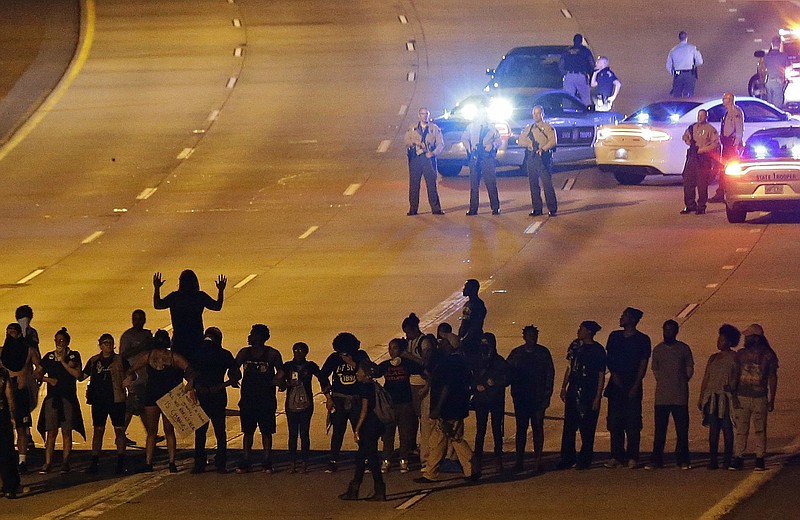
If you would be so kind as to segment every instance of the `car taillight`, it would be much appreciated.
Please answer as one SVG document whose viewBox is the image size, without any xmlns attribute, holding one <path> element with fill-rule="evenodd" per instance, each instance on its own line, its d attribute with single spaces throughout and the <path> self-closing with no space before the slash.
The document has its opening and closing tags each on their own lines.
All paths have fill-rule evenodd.
<svg viewBox="0 0 800 520">
<path fill-rule="evenodd" d="M 738 161 L 733 161 L 728 163 L 725 169 L 725 174 L 728 176 L 740 176 L 745 175 L 741 165 Z"/>
<path fill-rule="evenodd" d="M 504 122 L 500 123 L 495 123 L 495 126 L 499 133 L 501 137 L 507 137 L 511 136 L 511 131 L 510 127 L 507 123 Z"/>
</svg>

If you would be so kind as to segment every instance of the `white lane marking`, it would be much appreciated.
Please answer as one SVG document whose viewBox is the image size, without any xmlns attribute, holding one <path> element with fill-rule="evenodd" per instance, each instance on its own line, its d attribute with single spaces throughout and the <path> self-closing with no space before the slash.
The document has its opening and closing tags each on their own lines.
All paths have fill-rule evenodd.
<svg viewBox="0 0 800 520">
<path fill-rule="evenodd" d="M 538 231 L 542 224 L 542 221 L 536 221 L 527 226 L 525 230 L 524 229 L 524 234 L 534 234 Z"/>
<path fill-rule="evenodd" d="M 746 32 L 749 33 L 753 33 L 755 32 L 754 29 L 750 28 L 746 29 Z"/>
<path fill-rule="evenodd" d="M 232 4 L 234 3 L 234 0 L 227 0 L 227 3 Z"/>
<path fill-rule="evenodd" d="M 232 21 L 233 26 L 238 28 L 241 27 L 241 20 L 237 18 L 234 18 Z"/>
<path fill-rule="evenodd" d="M 306 139 L 304 140 L 291 140 L 290 139 L 289 144 L 316 144 L 319 142 L 315 139 Z"/>
<path fill-rule="evenodd" d="M 738 11 L 738 9 L 736 8 L 730 8 L 727 10 L 731 13 L 739 12 Z"/>
<path fill-rule="evenodd" d="M 383 153 L 387 152 L 390 146 L 391 142 L 391 140 L 382 140 L 376 150 L 377 153 Z"/>
<path fill-rule="evenodd" d="M 735 265 L 725 265 L 721 267 L 723 268 L 721 269 L 726 270 L 731 270 L 735 269 Z"/>
<path fill-rule="evenodd" d="M 235 86 L 237 81 L 237 77 L 233 76 L 229 78 L 226 85 L 226 88 L 231 89 Z"/>
<path fill-rule="evenodd" d="M 684 319 L 689 317 L 700 305 L 697 303 L 692 303 L 687 305 L 676 317 L 680 319 Z"/>
<path fill-rule="evenodd" d="M 408 51 L 414 51 L 415 49 L 415 42 L 412 40 L 406 42 L 406 47 Z"/>
<path fill-rule="evenodd" d="M 233 54 L 234 54 L 235 57 L 240 57 L 243 55 L 243 51 L 242 47 L 236 47 Z"/>
<path fill-rule="evenodd" d="M 407 75 L 407 80 L 408 82 L 412 82 L 415 81 L 416 75 L 417 74 L 413 71 L 409 71 Z"/>
<path fill-rule="evenodd" d="M 405 115 L 406 112 L 408 108 L 408 105 L 404 104 L 402 105 L 401 105 L 399 110 L 398 115 L 402 116 Z"/>
<path fill-rule="evenodd" d="M 178 155 L 176 158 L 179 160 L 182 160 L 187 159 L 193 154 L 194 150 L 193 148 L 184 148 Z"/>
<path fill-rule="evenodd" d="M 746 20 L 745 18 L 741 17 L 736 20 L 739 22 L 745 22 Z"/>
<path fill-rule="evenodd" d="M 736 251 L 738 253 L 744 253 L 749 251 L 749 248 L 747 247 L 739 247 L 741 248 L 737 248 Z"/>
<path fill-rule="evenodd" d="M 206 130 L 204 129 L 196 129 L 191 132 L 194 134 L 205 134 L 206 132 Z"/>
<path fill-rule="evenodd" d="M 717 283 L 709 283 L 711 284 L 708 284 L 704 287 L 711 289 L 716 288 L 720 285 Z"/>
<path fill-rule="evenodd" d="M 429 495 L 430 491 L 426 491 L 418 494 L 410 498 L 395 508 L 397 510 L 404 510 L 409 509 Z"/>
<path fill-rule="evenodd" d="M 732 491 L 699 517 L 699 520 L 720 520 L 730 512 L 738 504 L 753 495 L 761 487 L 777 475 L 779 471 L 780 468 L 771 468 L 763 472 L 753 472 L 736 486 Z"/>
<path fill-rule="evenodd" d="M 258 276 L 257 274 L 250 274 L 236 284 L 234 285 L 234 289 L 239 289 L 243 287 Z"/>
<path fill-rule="evenodd" d="M 572 14 L 571 13 L 568 9 L 563 8 L 559 11 L 561 11 L 561 13 L 565 18 L 570 19 L 572 18 Z"/>
<path fill-rule="evenodd" d="M 16 282 L 16 284 L 24 284 L 43 273 L 46 270 L 43 268 L 38 268 L 33 271 L 21 279 Z"/>
<path fill-rule="evenodd" d="M 218 110 L 215 110 L 211 111 L 207 119 L 209 121 L 214 121 L 218 118 L 220 111 Z"/>
<path fill-rule="evenodd" d="M 149 198 L 151 196 L 157 191 L 157 187 L 154 187 L 150 188 L 146 188 L 139 193 L 136 198 L 138 200 L 145 200 Z"/>
<path fill-rule="evenodd" d="M 115 213 L 125 213 L 128 211 L 127 208 L 114 208 L 113 211 Z"/>
<path fill-rule="evenodd" d="M 762 231 L 762 228 L 755 228 L 750 230 L 750 233 L 758 233 Z"/>
<path fill-rule="evenodd" d="M 314 225 L 314 226 L 309 227 L 303 234 L 298 237 L 300 239 L 305 239 L 308 237 L 317 230 L 319 229 L 319 226 Z"/>
<path fill-rule="evenodd" d="M 763 40 L 760 38 L 755 38 L 753 41 L 756 43 L 761 43 Z"/>
<path fill-rule="evenodd" d="M 406 16 L 404 15 L 399 15 L 398 18 L 401 24 L 408 24 L 408 20 Z"/>
<path fill-rule="evenodd" d="M 355 184 L 350 184 L 347 188 L 343 193 L 344 196 L 351 196 L 355 194 L 361 186 L 361 184 L 357 183 L 353 183 Z"/>
<path fill-rule="evenodd" d="M 95 232 L 91 234 L 87 237 L 80 243 L 84 244 L 88 244 L 92 242 L 104 234 L 104 231 L 95 231 Z"/>
<path fill-rule="evenodd" d="M 575 176 L 567 179 L 562 188 L 562 191 L 567 191 L 571 190 L 574 187 L 576 180 Z"/>
</svg>

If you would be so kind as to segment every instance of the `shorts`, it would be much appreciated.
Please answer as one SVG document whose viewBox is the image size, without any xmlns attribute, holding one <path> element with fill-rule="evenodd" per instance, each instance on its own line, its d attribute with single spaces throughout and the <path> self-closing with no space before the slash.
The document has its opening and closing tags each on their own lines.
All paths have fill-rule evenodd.
<svg viewBox="0 0 800 520">
<path fill-rule="evenodd" d="M 73 409 L 73 405 L 64 398 L 55 398 L 45 399 L 43 404 L 41 413 L 44 414 L 44 425 L 46 431 L 54 431 L 60 429 L 73 430 L 75 422 L 75 413 Z M 63 406 L 63 422 L 59 418 L 59 413 L 55 405 L 55 399 L 61 399 Z"/>
<path fill-rule="evenodd" d="M 276 430 L 276 409 L 260 410 L 240 410 L 240 419 L 242 432 L 246 434 L 253 434 L 258 426 L 262 434 L 274 434 Z"/>
<path fill-rule="evenodd" d="M 103 426 L 104 427 L 108 418 L 110 417 L 112 426 L 116 428 L 124 427 L 125 423 L 126 405 L 125 401 L 120 403 L 111 403 L 93 404 L 91 407 L 92 422 L 95 427 Z"/>
<path fill-rule="evenodd" d="M 30 390 L 27 388 L 20 389 L 16 388 L 12 390 L 15 408 L 14 419 L 17 428 L 28 427 L 32 426 L 30 399 Z"/>
</svg>

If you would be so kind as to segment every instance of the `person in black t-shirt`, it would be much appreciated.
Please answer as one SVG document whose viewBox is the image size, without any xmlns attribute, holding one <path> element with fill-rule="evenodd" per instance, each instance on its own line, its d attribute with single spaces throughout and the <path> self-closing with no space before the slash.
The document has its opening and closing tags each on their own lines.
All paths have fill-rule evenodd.
<svg viewBox="0 0 800 520">
<path fill-rule="evenodd" d="M 621 88 L 621 83 L 609 66 L 608 58 L 604 56 L 600 56 L 596 62 L 595 70 L 592 75 L 591 82 L 591 86 L 595 89 L 593 95 L 593 99 L 596 111 L 610 111 L 614 102 L 618 95 Z"/>
<path fill-rule="evenodd" d="M 240 350 L 236 357 L 236 364 L 244 370 L 241 386 L 241 395 L 239 404 L 241 425 L 243 433 L 243 459 L 236 470 L 237 474 L 249 472 L 251 468 L 251 452 L 256 428 L 260 429 L 265 456 L 261 471 L 272 474 L 272 437 L 276 430 L 276 416 L 277 408 L 276 387 L 282 386 L 284 381 L 283 360 L 279 351 L 265 344 L 270 337 L 269 328 L 261 323 L 252 326 L 248 340 L 249 346 Z"/>
<path fill-rule="evenodd" d="M 380 376 L 380 368 L 370 361 L 364 361 L 359 366 L 356 373 L 359 392 L 358 396 L 360 401 L 358 422 L 354 425 L 354 439 L 358 446 L 356 455 L 354 476 L 348 487 L 347 491 L 338 497 L 344 500 L 357 500 L 366 466 L 369 466 L 374 482 L 374 492 L 367 500 L 386 501 L 386 487 L 380 469 L 380 457 L 378 449 L 378 440 L 384 432 L 384 425 L 379 419 L 374 411 L 376 403 L 376 391 L 374 379 Z"/>
<path fill-rule="evenodd" d="M 624 329 L 614 331 L 610 334 L 607 343 L 607 364 L 611 377 L 605 391 L 608 402 L 607 426 L 611 436 L 611 459 L 606 462 L 606 467 L 612 468 L 627 463 L 628 468 L 636 468 L 638 464 L 642 424 L 642 381 L 646 373 L 651 351 L 650 337 L 636 329 L 643 315 L 643 311 L 629 306 L 623 312 L 620 318 L 620 326 Z M 627 437 L 627 447 L 624 445 Z"/>
<path fill-rule="evenodd" d="M 503 439 L 505 415 L 505 390 L 509 374 L 509 366 L 505 359 L 497 353 L 497 342 L 495 334 L 486 332 L 481 343 L 479 363 L 472 370 L 472 405 L 475 411 L 476 422 L 475 457 L 478 467 L 482 466 L 483 451 L 489 418 L 491 415 L 491 425 L 494 444 L 493 454 L 498 472 L 502 473 L 504 469 L 502 460 L 503 452 Z"/>
<path fill-rule="evenodd" d="M 483 337 L 484 322 L 487 314 L 487 310 L 483 301 L 478 295 L 480 288 L 479 280 L 473 279 L 469 279 L 465 283 L 462 294 L 469 299 L 465 304 L 460 318 L 461 322 L 459 326 L 458 335 L 460 339 L 460 348 L 469 364 L 480 357 L 480 344 Z"/>
<path fill-rule="evenodd" d="M 413 359 L 412 355 L 408 351 L 408 342 L 403 338 L 395 338 L 390 341 L 388 346 L 390 359 L 379 364 L 380 374 L 384 379 L 384 387 L 391 397 L 394 421 L 388 425 L 383 436 L 383 461 L 381 469 L 384 473 L 388 471 L 394 451 L 396 431 L 399 431 L 400 444 L 398 453 L 401 473 L 406 473 L 408 469 L 409 459 L 415 443 L 417 424 L 417 418 L 414 410 L 412 388 L 410 381 L 412 375 L 420 375 L 424 373 L 423 367 Z"/>
<path fill-rule="evenodd" d="M 320 377 L 325 383 L 323 391 L 326 396 L 326 407 L 329 413 L 329 419 L 332 426 L 331 446 L 328 466 L 325 471 L 331 473 L 337 471 L 337 463 L 348 422 L 355 428 L 361 412 L 360 385 L 356 376 L 357 368 L 361 362 L 370 361 L 367 353 L 360 349 L 360 341 L 352 334 L 348 332 L 342 332 L 335 337 L 332 343 L 334 351 L 325 361 L 321 369 Z"/>
<path fill-rule="evenodd" d="M 209 424 L 213 425 L 217 447 L 214 461 L 217 473 L 227 474 L 227 443 L 226 422 L 227 386 L 238 387 L 238 383 L 241 378 L 241 372 L 231 352 L 222 347 L 222 332 L 216 327 L 208 327 L 205 333 L 205 337 L 199 351 L 195 357 L 196 361 L 194 367 L 196 371 L 195 386 L 199 404 L 211 420 L 195 431 L 195 448 L 193 474 L 202 473 L 207 463 L 206 443 Z M 228 381 L 224 380 L 227 373 Z"/>
<path fill-rule="evenodd" d="M 307 473 L 310 448 L 310 425 L 314 410 L 313 402 L 312 381 L 313 376 L 317 378 L 321 388 L 325 388 L 326 382 L 320 375 L 320 367 L 314 362 L 306 359 L 310 349 L 304 341 L 293 344 L 293 359 L 284 364 L 284 370 L 287 389 L 285 407 L 289 437 L 288 442 L 288 449 L 292 463 L 290 472 L 294 473 L 297 469 L 297 441 L 299 435 L 301 447 L 302 472 Z"/>
<path fill-rule="evenodd" d="M 2 483 L 1 493 L 10 499 L 16 498 L 20 485 L 20 476 L 18 468 L 19 460 L 14 445 L 14 426 L 12 422 L 14 415 L 14 400 L 10 375 L 0 362 L 0 479 Z"/>
<path fill-rule="evenodd" d="M 153 275 L 154 295 L 154 308 L 158 310 L 169 309 L 173 328 L 172 349 L 183 356 L 191 363 L 195 361 L 193 356 L 203 341 L 204 328 L 202 315 L 204 310 L 220 311 L 223 305 L 224 293 L 227 283 L 226 276 L 220 275 L 215 283 L 218 290 L 218 296 L 216 300 L 212 299 L 208 294 L 200 290 L 199 282 L 196 274 L 191 270 L 185 270 L 180 274 L 178 290 L 173 292 L 162 298 L 160 292 L 165 281 L 159 271 Z"/>
<path fill-rule="evenodd" d="M 557 468 L 564 469 L 574 466 L 578 469 L 588 469 L 592 463 L 595 434 L 599 413 L 603 387 L 605 381 L 606 353 L 602 346 L 593 339 L 601 327 L 595 321 L 585 321 L 580 324 L 577 334 L 577 339 L 570 344 L 567 354 L 568 366 L 565 372 L 560 395 L 561 400 L 565 403 L 564 420 L 561 449 L 561 460 Z M 576 455 L 576 433 L 579 429 L 581 436 L 581 447 L 580 454 Z"/>
<path fill-rule="evenodd" d="M 114 429 L 117 454 L 116 474 L 123 474 L 125 470 L 125 426 L 126 394 L 124 386 L 125 375 L 130 366 L 126 359 L 114 351 L 115 343 L 112 335 L 107 333 L 100 336 L 98 342 L 101 352 L 90 358 L 83 370 L 81 379 L 90 378 L 86 394 L 87 401 L 91 408 L 93 426 L 92 459 L 85 472 L 92 474 L 98 471 L 99 459 L 107 420 L 110 418 Z"/>
</svg>

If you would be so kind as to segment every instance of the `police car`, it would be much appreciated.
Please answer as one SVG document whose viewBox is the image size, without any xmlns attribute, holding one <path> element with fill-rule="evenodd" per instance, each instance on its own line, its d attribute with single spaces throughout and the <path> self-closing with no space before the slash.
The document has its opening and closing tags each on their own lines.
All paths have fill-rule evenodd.
<svg viewBox="0 0 800 520">
<path fill-rule="evenodd" d="M 718 129 L 726 110 L 720 98 L 705 102 L 676 100 L 653 103 L 638 110 L 620 124 L 603 126 L 598 129 L 594 149 L 598 168 L 602 171 L 613 173 L 619 184 L 632 185 L 641 183 L 647 175 L 680 175 L 683 170 L 687 147 L 681 138 L 689 125 L 696 122 L 698 110 L 705 109 L 708 113 L 708 121 Z M 760 99 L 749 97 L 736 97 L 735 102 L 744 112 L 744 136 L 745 140 L 757 130 L 787 126 L 787 122 L 796 117 Z"/>
<path fill-rule="evenodd" d="M 783 126 L 755 132 L 747 141 L 742 157 L 727 164 L 725 170 L 725 199 L 727 220 L 732 223 L 745 222 L 748 211 L 800 211 L 800 120 L 796 126 Z"/>
<path fill-rule="evenodd" d="M 538 104 L 543 107 L 546 121 L 554 127 L 557 135 L 557 148 L 553 156 L 554 162 L 571 162 L 593 158 L 594 152 L 592 146 L 595 139 L 595 132 L 598 126 L 612 124 L 622 120 L 624 115 L 617 112 L 591 112 L 576 98 L 561 90 L 546 90 L 531 88 L 503 88 L 497 87 L 489 93 L 471 96 L 458 103 L 454 108 L 434 120 L 443 132 L 445 144 L 444 150 L 437 158 L 438 172 L 444 176 L 457 176 L 467 163 L 467 152 L 461 142 L 462 135 L 467 126 L 476 116 L 480 108 L 487 107 L 489 121 L 498 129 L 503 143 L 496 156 L 497 166 L 519 169 L 521 173 L 526 174 L 524 162 L 526 150 L 517 143 L 520 131 L 532 121 L 531 109 Z"/>
</svg>

